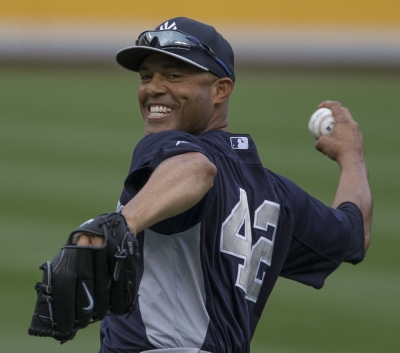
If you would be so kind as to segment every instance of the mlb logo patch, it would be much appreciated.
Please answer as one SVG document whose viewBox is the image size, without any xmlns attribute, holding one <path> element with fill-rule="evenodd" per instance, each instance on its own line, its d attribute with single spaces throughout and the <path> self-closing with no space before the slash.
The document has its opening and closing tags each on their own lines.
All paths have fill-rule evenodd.
<svg viewBox="0 0 400 353">
<path fill-rule="evenodd" d="M 246 137 L 232 137 L 230 139 L 231 141 L 231 145 L 233 149 L 248 149 L 249 147 L 248 142 L 248 138 Z"/>
</svg>

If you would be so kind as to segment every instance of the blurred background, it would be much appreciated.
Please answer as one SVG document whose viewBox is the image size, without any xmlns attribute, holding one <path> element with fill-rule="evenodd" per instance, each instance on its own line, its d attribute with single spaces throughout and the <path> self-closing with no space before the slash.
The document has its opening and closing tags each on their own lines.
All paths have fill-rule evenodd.
<svg viewBox="0 0 400 353">
<path fill-rule="evenodd" d="M 102 0 L 77 1 L 16 0 L 0 6 L 0 215 L 2 230 L 0 252 L 0 352 L 98 352 L 98 322 L 78 333 L 74 340 L 61 346 L 53 339 L 32 337 L 27 334 L 36 297 L 33 287 L 43 274 L 37 269 L 44 261 L 52 259 L 72 229 L 92 216 L 115 209 L 130 163 L 133 147 L 144 136 L 136 96 L 139 80 L 136 74 L 122 69 L 115 62 L 115 52 L 133 44 L 138 34 L 176 16 L 186 16 L 211 24 L 230 41 L 236 56 L 236 82 L 229 113 L 231 131 L 250 133 L 256 142 L 265 167 L 288 177 L 328 205 L 332 202 L 339 172 L 337 166 L 314 149 L 314 141 L 307 129 L 308 120 L 320 102 L 326 99 L 338 100 L 349 108 L 363 131 L 375 207 L 371 246 L 365 261 L 356 267 L 345 264 L 328 278 L 323 289 L 317 290 L 280 278 L 268 302 L 252 343 L 252 352 L 288 353 L 341 352 L 400 352 L 400 262 L 398 254 L 400 247 L 400 159 L 397 133 L 400 129 L 400 3 L 394 0 L 366 1 L 341 0 L 219 1 L 204 0 L 196 4 L 182 0 L 142 2 L 124 0 L 111 2 Z"/>
</svg>

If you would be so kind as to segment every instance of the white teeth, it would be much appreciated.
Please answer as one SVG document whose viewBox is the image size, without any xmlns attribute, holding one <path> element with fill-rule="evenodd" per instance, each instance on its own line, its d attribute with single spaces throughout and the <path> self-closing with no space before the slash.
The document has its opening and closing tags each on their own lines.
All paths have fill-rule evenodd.
<svg viewBox="0 0 400 353">
<path fill-rule="evenodd" d="M 152 114 L 155 113 L 169 113 L 173 110 L 171 108 L 164 106 L 150 106 L 150 111 Z"/>
</svg>

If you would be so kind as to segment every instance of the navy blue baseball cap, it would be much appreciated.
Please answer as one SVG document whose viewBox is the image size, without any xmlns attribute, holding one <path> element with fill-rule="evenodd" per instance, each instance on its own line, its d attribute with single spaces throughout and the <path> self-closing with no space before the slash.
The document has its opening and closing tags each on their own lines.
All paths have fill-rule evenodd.
<svg viewBox="0 0 400 353">
<path fill-rule="evenodd" d="M 154 30 L 145 31 L 139 35 L 135 46 L 125 48 L 119 51 L 116 56 L 117 62 L 124 68 L 137 72 L 142 62 L 149 54 L 158 52 L 171 56 L 195 66 L 199 68 L 212 73 L 218 77 L 228 77 L 235 81 L 234 68 L 234 56 L 233 51 L 229 43 L 213 27 L 189 18 L 183 17 L 177 17 L 164 22 Z"/>
</svg>

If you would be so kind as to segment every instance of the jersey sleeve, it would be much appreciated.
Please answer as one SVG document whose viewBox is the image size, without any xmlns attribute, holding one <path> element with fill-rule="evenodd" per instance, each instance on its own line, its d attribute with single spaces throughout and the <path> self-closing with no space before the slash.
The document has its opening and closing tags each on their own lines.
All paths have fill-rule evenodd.
<svg viewBox="0 0 400 353">
<path fill-rule="evenodd" d="M 294 183 L 283 177 L 275 174 L 275 182 L 290 206 L 294 221 L 290 246 L 285 262 L 280 275 L 287 278 L 318 288 L 323 286 L 325 278 L 330 274 L 343 262 L 358 264 L 364 258 L 364 239 L 363 218 L 361 212 L 357 206 L 350 202 L 343 203 L 336 209 L 327 206 L 307 193 Z"/>
<path fill-rule="evenodd" d="M 154 170 L 165 160 L 174 156 L 191 152 L 198 152 L 202 153 L 208 157 L 205 149 L 201 146 L 201 142 L 196 136 L 180 131 L 170 130 L 147 136 L 140 141 L 136 147 L 133 154 L 132 161 L 129 174 L 125 181 L 125 189 L 131 194 L 137 193 L 144 185 Z"/>
</svg>

